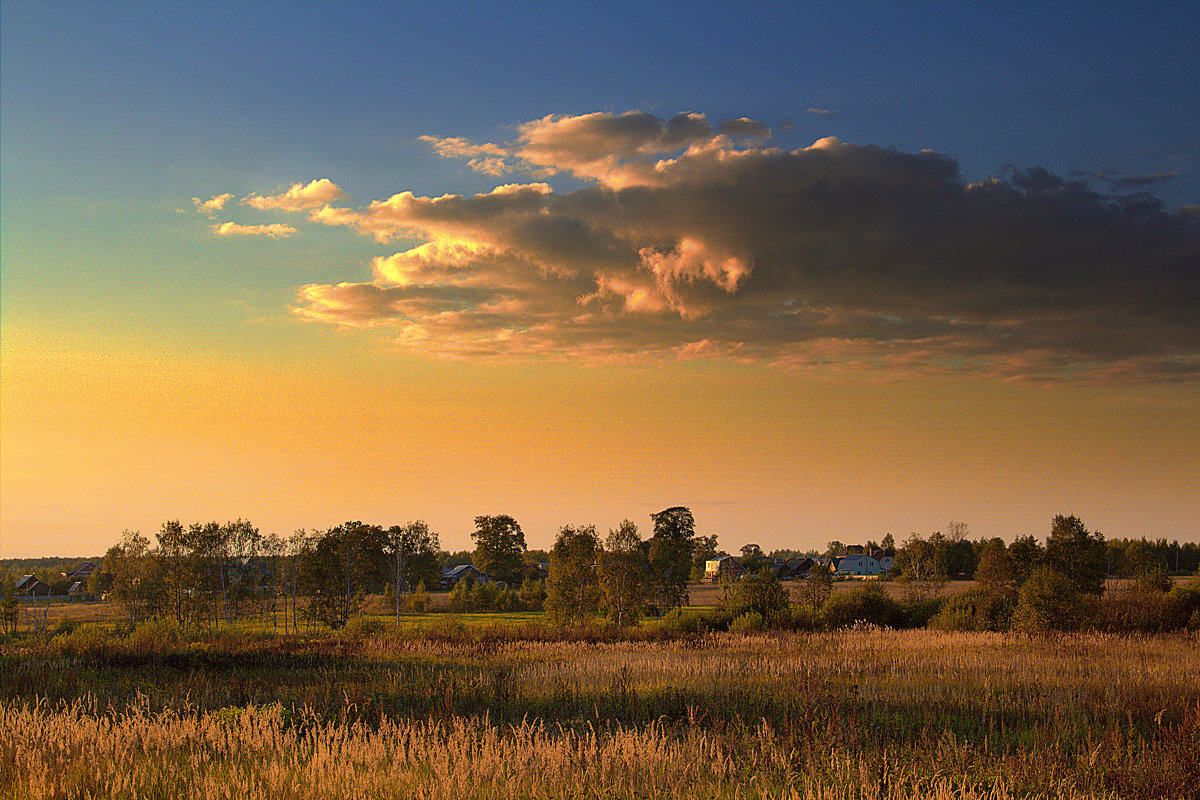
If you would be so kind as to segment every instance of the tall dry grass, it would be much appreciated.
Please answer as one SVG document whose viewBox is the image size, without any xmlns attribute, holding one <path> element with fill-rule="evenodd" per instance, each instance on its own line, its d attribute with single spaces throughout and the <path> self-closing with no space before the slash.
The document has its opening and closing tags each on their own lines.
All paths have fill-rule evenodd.
<svg viewBox="0 0 1200 800">
<path fill-rule="evenodd" d="M 0 795 L 21 798 L 96 797 L 748 797 L 1187 797 L 1200 773 L 1200 648 L 1194 638 L 1081 635 L 1039 639 L 1003 634 L 873 630 L 801 635 L 714 635 L 676 641 L 594 642 L 406 638 L 394 635 L 237 647 L 212 641 L 187 643 L 142 657 L 109 647 L 0 652 Z"/>
</svg>

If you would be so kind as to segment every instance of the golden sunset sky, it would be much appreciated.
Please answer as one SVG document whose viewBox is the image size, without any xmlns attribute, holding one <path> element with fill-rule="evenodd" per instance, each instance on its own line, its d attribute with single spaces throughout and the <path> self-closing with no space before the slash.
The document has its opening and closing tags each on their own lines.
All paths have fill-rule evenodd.
<svg viewBox="0 0 1200 800">
<path fill-rule="evenodd" d="M 747 543 L 801 549 L 970 525 L 971 536 L 1045 535 L 1054 514 L 1076 514 L 1107 536 L 1200 540 L 1200 107 L 1195 101 L 1195 5 L 649 4 L 5 4 L 3 8 L 1 557 L 100 555 L 126 528 L 152 535 L 164 521 L 251 519 L 264 533 L 323 528 L 353 519 L 387 525 L 425 518 L 449 550 L 467 548 L 476 514 L 513 514 L 532 547 L 549 547 L 559 525 L 637 522 L 646 535 L 651 512 L 682 504 L 731 553 Z"/>
</svg>

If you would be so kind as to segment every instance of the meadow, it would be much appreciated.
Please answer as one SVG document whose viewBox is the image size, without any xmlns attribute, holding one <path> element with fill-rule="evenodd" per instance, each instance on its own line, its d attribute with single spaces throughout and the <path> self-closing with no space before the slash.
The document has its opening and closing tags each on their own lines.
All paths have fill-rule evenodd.
<svg viewBox="0 0 1200 800">
<path fill-rule="evenodd" d="M 17 637 L 0 646 L 0 795 L 15 798 L 501 798 L 638 798 L 1195 797 L 1200 764 L 1200 647 L 1194 634 L 1124 637 L 1092 633 L 1045 637 L 869 628 L 812 633 L 674 635 L 653 624 L 625 634 L 609 630 L 553 631 L 524 616 L 498 623 L 436 615 L 432 623 L 395 629 L 371 617 L 336 634 L 276 636 L 238 625 L 187 637 L 169 624 L 149 623 L 123 637 L 96 623 L 51 637 Z"/>
</svg>

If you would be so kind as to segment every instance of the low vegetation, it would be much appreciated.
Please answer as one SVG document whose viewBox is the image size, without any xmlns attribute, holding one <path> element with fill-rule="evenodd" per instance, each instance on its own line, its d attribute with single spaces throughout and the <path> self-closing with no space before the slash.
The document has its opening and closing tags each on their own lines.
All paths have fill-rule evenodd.
<svg viewBox="0 0 1200 800">
<path fill-rule="evenodd" d="M 49 637 L 23 637 L 0 648 L 0 795 L 23 800 L 68 797 L 227 797 L 267 798 L 756 797 L 833 798 L 1184 797 L 1194 790 L 1192 776 L 1200 773 L 1200 650 L 1194 637 L 1075 634 L 1032 638 L 1018 634 L 883 630 L 867 625 L 826 633 L 668 635 L 659 625 L 617 635 L 616 628 L 572 635 L 518 621 L 488 627 L 453 624 L 444 616 L 442 626 L 404 632 L 382 622 L 349 624 L 337 634 L 272 636 L 235 629 L 188 634 L 173 622 L 145 623 L 126 637 L 94 624 Z"/>
</svg>

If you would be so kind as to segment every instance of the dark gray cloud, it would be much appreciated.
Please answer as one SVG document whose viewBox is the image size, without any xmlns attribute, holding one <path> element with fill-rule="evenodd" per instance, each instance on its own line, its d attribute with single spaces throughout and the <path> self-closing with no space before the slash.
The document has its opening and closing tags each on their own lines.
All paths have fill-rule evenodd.
<svg viewBox="0 0 1200 800">
<path fill-rule="evenodd" d="M 1106 195 L 1040 168 L 1013 170 L 1001 178 L 967 184 L 952 157 L 930 152 L 910 153 L 825 139 L 801 150 L 734 146 L 694 114 L 667 121 L 642 114 L 547 118 L 536 123 L 536 165 L 592 176 L 592 186 L 560 194 L 544 184 L 508 185 L 475 197 L 421 198 L 404 192 L 360 211 L 328 215 L 382 240 L 419 234 L 427 243 L 377 260 L 371 282 L 305 286 L 295 309 L 304 318 L 386 330 L 403 349 L 461 358 L 577 358 L 612 361 L 699 357 L 747 360 L 789 369 L 895 377 L 922 375 L 983 375 L 1009 379 L 1114 383 L 1195 381 L 1200 374 L 1200 222 L 1194 214 L 1172 212 L 1150 194 Z"/>
</svg>

